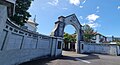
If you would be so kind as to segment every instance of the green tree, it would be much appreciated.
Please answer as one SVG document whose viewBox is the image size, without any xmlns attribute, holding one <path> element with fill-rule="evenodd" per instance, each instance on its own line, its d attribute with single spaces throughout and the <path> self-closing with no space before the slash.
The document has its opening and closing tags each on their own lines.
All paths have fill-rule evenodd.
<svg viewBox="0 0 120 65">
<path fill-rule="evenodd" d="M 71 36 L 70 34 L 70 43 L 75 43 L 76 41 L 76 34 L 72 34 Z"/>
<path fill-rule="evenodd" d="M 11 16 L 11 20 L 12 20 L 17 24 L 23 26 L 25 22 L 26 24 L 26 20 L 27 21 L 29 17 L 31 17 L 30 13 L 27 11 L 29 8 L 31 4 L 31 2 L 34 0 L 17 0 L 16 3 L 15 8 L 15 12 L 14 16 Z"/>
<path fill-rule="evenodd" d="M 66 44 L 70 42 L 70 35 L 68 33 L 64 33 L 64 43 L 66 43 Z"/>
<path fill-rule="evenodd" d="M 76 34 L 73 34 L 71 35 L 67 33 L 65 33 L 64 36 L 64 43 L 75 43 L 76 41 Z"/>
<path fill-rule="evenodd" d="M 71 50 L 69 49 L 68 48 L 68 43 L 72 43 L 73 46 L 73 42 L 74 44 L 76 41 L 76 34 L 71 34 L 71 35 L 67 33 L 64 33 L 64 38 L 65 50 Z M 74 47 L 72 47 L 72 48 L 73 48 Z"/>
<path fill-rule="evenodd" d="M 84 31 L 83 36 L 85 42 L 91 42 L 91 40 L 95 35 L 96 32 L 93 31 L 95 30 L 88 25 L 84 25 L 83 28 L 83 33 Z"/>
</svg>

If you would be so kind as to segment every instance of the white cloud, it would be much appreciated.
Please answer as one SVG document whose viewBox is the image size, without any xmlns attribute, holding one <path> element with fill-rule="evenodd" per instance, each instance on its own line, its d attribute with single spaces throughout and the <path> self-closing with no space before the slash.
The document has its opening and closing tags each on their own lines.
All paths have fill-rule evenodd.
<svg viewBox="0 0 120 65">
<path fill-rule="evenodd" d="M 81 23 L 82 26 L 86 25 L 86 23 Z"/>
<path fill-rule="evenodd" d="M 62 8 L 63 10 L 67 10 L 69 8 Z"/>
<path fill-rule="evenodd" d="M 78 6 L 81 8 L 83 8 L 83 6 Z"/>
<path fill-rule="evenodd" d="M 96 13 L 97 13 L 101 11 L 97 10 Z"/>
<path fill-rule="evenodd" d="M 98 27 L 101 25 L 95 22 L 100 16 L 99 16 L 95 14 L 90 14 L 92 15 L 89 15 L 85 18 L 90 22 L 86 23 L 91 27 L 93 28 Z"/>
<path fill-rule="evenodd" d="M 97 21 L 95 20 L 97 19 L 101 16 L 99 16 L 95 14 L 90 14 L 92 15 L 88 15 L 86 19 L 90 21 L 91 22 Z"/>
<path fill-rule="evenodd" d="M 120 7 L 119 5 L 117 9 L 118 9 L 119 11 Z"/>
<path fill-rule="evenodd" d="M 100 24 L 92 22 L 93 23 L 89 22 L 87 24 L 91 27 L 93 28 L 100 27 Z"/>
<path fill-rule="evenodd" d="M 96 9 L 99 9 L 101 7 L 97 6 Z"/>
<path fill-rule="evenodd" d="M 87 1 L 85 0 L 81 3 L 83 4 Z"/>
<path fill-rule="evenodd" d="M 96 8 L 96 13 L 101 12 L 99 11 L 100 7 L 98 5 Z"/>
<path fill-rule="evenodd" d="M 70 4 L 72 4 L 78 6 L 80 4 L 80 0 L 69 0 Z"/>
<path fill-rule="evenodd" d="M 83 6 L 86 2 L 88 0 L 82 0 L 82 1 L 81 5 L 78 7 L 83 8 Z M 80 0 L 80 1 L 81 1 L 81 0 Z"/>
<path fill-rule="evenodd" d="M 95 29 L 96 27 L 100 27 L 101 25 L 97 23 L 93 23 L 89 22 L 87 23 L 81 23 L 82 26 L 86 25 L 86 24 Z"/>
<path fill-rule="evenodd" d="M 80 19 L 83 19 L 82 15 L 81 17 L 80 15 Z"/>
<path fill-rule="evenodd" d="M 79 8 L 83 8 L 83 4 L 85 4 L 87 0 L 69 0 L 69 3 L 75 5 L 81 7 Z M 81 2 L 81 5 L 80 4 Z M 80 5 L 80 6 L 79 6 L 79 5 Z"/>
<path fill-rule="evenodd" d="M 48 4 L 55 6 L 60 2 L 57 0 L 53 0 L 52 2 L 48 2 Z"/>
</svg>

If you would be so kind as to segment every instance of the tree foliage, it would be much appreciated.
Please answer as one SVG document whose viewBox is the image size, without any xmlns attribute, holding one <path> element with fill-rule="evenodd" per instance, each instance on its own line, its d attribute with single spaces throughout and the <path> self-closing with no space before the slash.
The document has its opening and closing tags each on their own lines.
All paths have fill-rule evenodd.
<svg viewBox="0 0 120 65">
<path fill-rule="evenodd" d="M 26 24 L 26 20 L 27 21 L 29 17 L 31 17 L 30 13 L 27 11 L 29 8 L 31 4 L 31 2 L 34 0 L 18 0 L 16 1 L 15 10 L 15 14 L 11 17 L 11 21 L 12 20 L 17 24 L 23 26 L 24 24 L 25 22 Z"/>
<path fill-rule="evenodd" d="M 65 33 L 64 36 L 64 43 L 75 43 L 76 41 L 76 34 L 73 34 L 71 35 L 67 33 Z"/>
<path fill-rule="evenodd" d="M 70 41 L 69 42 L 70 37 L 68 33 L 65 33 L 64 36 L 64 43 L 69 43 Z"/>
<path fill-rule="evenodd" d="M 83 37 L 85 42 L 91 42 L 91 40 L 95 35 L 96 32 L 93 31 L 95 30 L 88 25 L 84 25 L 83 28 L 83 33 L 84 31 Z"/>
</svg>

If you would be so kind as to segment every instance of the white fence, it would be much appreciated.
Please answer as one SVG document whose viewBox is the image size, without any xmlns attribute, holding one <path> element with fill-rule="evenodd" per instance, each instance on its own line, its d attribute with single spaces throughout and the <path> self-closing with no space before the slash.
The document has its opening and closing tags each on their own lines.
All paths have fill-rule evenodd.
<svg viewBox="0 0 120 65">
<path fill-rule="evenodd" d="M 54 57 L 60 55 L 61 55 L 62 41 L 62 39 L 60 38 L 52 37 L 36 33 L 37 32 L 34 32 L 27 30 L 22 29 L 18 26 L 13 23 L 8 19 L 7 18 L 7 10 L 6 6 L 0 5 L 0 64 L 3 65 L 12 65 L 14 64 L 23 62 L 28 61 L 35 58 L 42 57 L 46 57 L 50 56 Z"/>
<path fill-rule="evenodd" d="M 96 44 L 92 43 L 84 43 L 83 46 L 82 53 L 97 53 L 106 54 L 115 55 L 119 55 L 120 54 L 120 50 L 119 46 L 118 46 L 115 44 L 98 44 L 94 43 Z"/>
</svg>

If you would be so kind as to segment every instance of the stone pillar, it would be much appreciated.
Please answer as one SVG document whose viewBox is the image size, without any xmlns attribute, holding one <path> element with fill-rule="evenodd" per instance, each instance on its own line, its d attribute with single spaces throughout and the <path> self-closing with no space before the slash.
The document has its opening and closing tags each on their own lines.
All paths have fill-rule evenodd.
<svg viewBox="0 0 120 65">
<path fill-rule="evenodd" d="M 80 53 L 80 33 L 78 32 L 77 40 L 77 44 L 76 47 L 77 45 L 76 52 L 79 53 Z"/>
<path fill-rule="evenodd" d="M 82 46 L 81 42 L 82 38 L 82 33 L 80 28 L 79 30 L 76 31 L 78 31 L 77 34 L 78 34 L 77 37 L 77 43 L 76 48 L 77 46 L 76 51 L 78 53 L 82 53 L 81 49 L 82 51 L 81 46 Z"/>
</svg>

